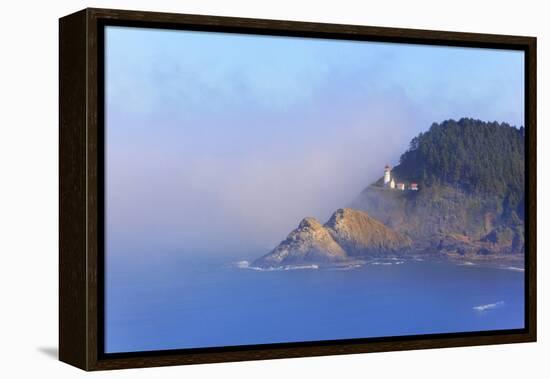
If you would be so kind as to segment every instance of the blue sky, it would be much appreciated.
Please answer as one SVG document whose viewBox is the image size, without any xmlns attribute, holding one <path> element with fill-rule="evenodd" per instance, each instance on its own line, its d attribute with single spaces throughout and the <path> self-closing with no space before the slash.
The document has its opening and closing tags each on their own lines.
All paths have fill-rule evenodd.
<svg viewBox="0 0 550 379">
<path fill-rule="evenodd" d="M 451 118 L 471 117 L 489 121 L 504 121 L 518 126 L 523 125 L 523 53 L 489 49 L 460 48 L 180 31 L 106 27 L 106 124 L 108 245 L 125 250 L 137 246 L 148 248 L 189 249 L 198 254 L 225 252 L 232 254 L 265 250 L 277 243 L 305 216 L 315 216 L 324 221 L 333 210 L 350 202 L 361 189 L 379 176 L 385 163 L 395 164 L 412 137 L 436 122 Z"/>
</svg>

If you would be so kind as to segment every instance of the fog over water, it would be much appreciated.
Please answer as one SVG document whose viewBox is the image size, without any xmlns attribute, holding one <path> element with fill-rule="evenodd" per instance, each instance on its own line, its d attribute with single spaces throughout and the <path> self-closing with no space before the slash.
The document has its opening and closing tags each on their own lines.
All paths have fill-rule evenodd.
<svg viewBox="0 0 550 379">
<path fill-rule="evenodd" d="M 381 175 L 385 163 L 396 164 L 413 136 L 428 129 L 432 122 L 450 118 L 471 117 L 523 125 L 523 53 L 490 50 L 250 36 L 173 31 L 150 31 L 133 28 L 109 27 L 106 33 L 106 192 L 107 249 L 109 254 L 148 254 L 152 251 L 164 254 L 216 255 L 225 254 L 230 258 L 265 253 L 279 242 L 306 216 L 315 216 L 323 223 L 337 207 L 346 206 L 363 188 Z"/>
</svg>

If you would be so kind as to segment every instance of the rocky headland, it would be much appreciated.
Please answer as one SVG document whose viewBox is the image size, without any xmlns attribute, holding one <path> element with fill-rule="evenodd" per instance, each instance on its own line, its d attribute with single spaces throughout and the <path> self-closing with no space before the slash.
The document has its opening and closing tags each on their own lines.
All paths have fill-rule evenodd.
<svg viewBox="0 0 550 379">
<path fill-rule="evenodd" d="M 488 123 L 471 119 L 462 119 L 458 121 L 449 120 L 440 124 L 434 123 L 428 131 L 414 138 L 396 167 L 386 166 L 383 176 L 363 189 L 347 208 L 337 209 L 324 225 L 314 218 L 307 217 L 272 251 L 252 263 L 255 267 L 268 268 L 306 264 L 333 265 L 380 257 L 411 256 L 423 255 L 435 258 L 487 261 L 523 261 L 525 248 L 525 169 L 524 130 L 502 123 Z"/>
</svg>

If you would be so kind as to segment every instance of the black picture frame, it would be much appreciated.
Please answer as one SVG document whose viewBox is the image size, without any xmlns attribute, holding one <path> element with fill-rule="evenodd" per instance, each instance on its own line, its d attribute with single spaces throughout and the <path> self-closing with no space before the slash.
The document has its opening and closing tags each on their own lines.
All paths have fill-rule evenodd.
<svg viewBox="0 0 550 379">
<path fill-rule="evenodd" d="M 530 37 L 466 33 L 254 19 L 88 8 L 61 18 L 59 22 L 59 113 L 60 147 L 59 210 L 60 214 L 59 257 L 59 360 L 86 370 L 97 370 L 313 356 L 525 342 L 536 342 L 536 72 L 536 38 Z M 104 29 L 106 25 L 267 35 L 309 37 L 363 41 L 393 42 L 431 45 L 493 48 L 525 51 L 526 199 L 526 233 L 525 269 L 526 287 L 525 328 L 512 330 L 328 341 L 127 353 L 104 354 L 103 295 L 103 228 L 104 142 L 103 129 Z"/>
</svg>

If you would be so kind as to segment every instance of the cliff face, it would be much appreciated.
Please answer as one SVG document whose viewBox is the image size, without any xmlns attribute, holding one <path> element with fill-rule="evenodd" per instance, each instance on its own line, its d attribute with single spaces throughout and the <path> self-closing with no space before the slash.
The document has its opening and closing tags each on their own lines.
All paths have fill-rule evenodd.
<svg viewBox="0 0 550 379">
<path fill-rule="evenodd" d="M 294 231 L 271 252 L 255 261 L 253 265 L 259 267 L 278 267 L 287 265 L 306 264 L 330 264 L 363 257 L 396 253 L 410 246 L 410 240 L 368 216 L 365 212 L 347 208 L 337 210 L 325 225 L 321 225 L 316 219 L 308 217 L 304 219 Z"/>
<path fill-rule="evenodd" d="M 435 185 L 423 187 L 418 191 L 398 191 L 382 188 L 376 185 L 371 185 L 364 190 L 352 204 L 353 207 L 365 211 L 394 230 L 410 237 L 415 248 L 445 254 L 453 254 L 473 257 L 478 256 L 524 253 L 524 228 L 522 219 L 511 217 L 504 217 L 501 202 L 492 196 L 472 193 L 446 185 Z"/>
<path fill-rule="evenodd" d="M 414 241 L 419 242 L 440 235 L 454 233 L 467 235 L 476 238 L 481 238 L 492 230 L 495 222 L 496 209 L 498 205 L 493 201 L 446 186 L 421 187 L 420 191 L 400 191 L 383 188 L 372 184 L 364 190 L 353 202 L 353 207 L 366 211 L 374 217 L 394 229 L 411 237 Z"/>
</svg>

